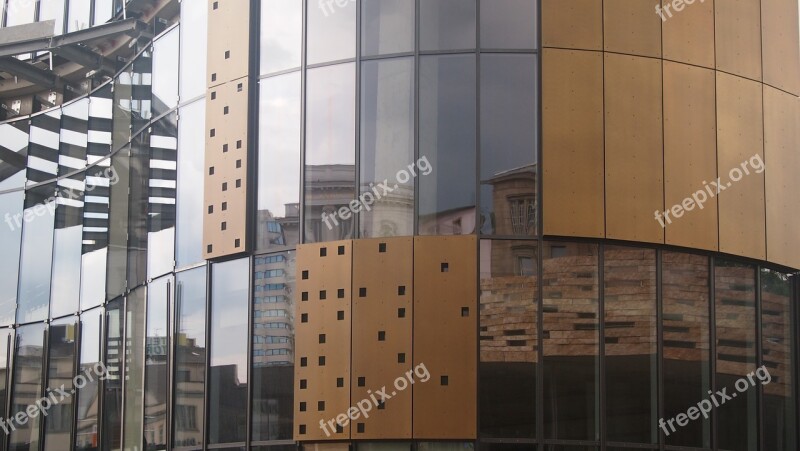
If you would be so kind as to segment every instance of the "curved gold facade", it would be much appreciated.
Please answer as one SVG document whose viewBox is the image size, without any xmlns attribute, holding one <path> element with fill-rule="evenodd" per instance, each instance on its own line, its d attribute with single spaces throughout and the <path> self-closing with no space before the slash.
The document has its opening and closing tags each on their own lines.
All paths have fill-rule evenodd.
<svg viewBox="0 0 800 451">
<path fill-rule="evenodd" d="M 796 175 L 800 167 L 800 58 L 797 2 L 793 0 L 681 1 L 679 9 L 665 0 L 659 16 L 655 2 L 636 0 L 542 0 L 543 199 L 544 235 L 577 236 L 665 244 L 720 252 L 800 268 L 800 236 L 795 232 L 800 215 L 800 179 Z M 714 189 L 719 177 L 722 190 Z"/>
</svg>

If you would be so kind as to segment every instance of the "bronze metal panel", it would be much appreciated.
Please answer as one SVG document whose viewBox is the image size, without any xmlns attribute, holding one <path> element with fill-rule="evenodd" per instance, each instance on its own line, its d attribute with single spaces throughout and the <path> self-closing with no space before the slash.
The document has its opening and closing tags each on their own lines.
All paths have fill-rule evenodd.
<svg viewBox="0 0 800 451">
<path fill-rule="evenodd" d="M 763 68 L 763 82 L 792 93 L 800 96 L 800 53 L 798 10 L 798 2 L 794 0 L 762 0 L 761 5 Z"/>
<path fill-rule="evenodd" d="M 296 309 L 295 362 L 295 440 L 341 440 L 350 438 L 350 424 L 343 424 L 342 432 L 336 433 L 335 423 L 337 417 L 346 415 L 350 406 L 351 320 L 352 241 L 339 241 L 326 243 L 299 245 L 297 251 L 297 267 L 295 302 Z M 324 365 L 320 365 L 319 358 L 325 356 Z M 321 426 L 320 421 L 325 422 L 327 433 Z M 319 402 L 324 402 L 324 410 L 319 409 Z M 343 297 L 339 297 L 339 290 L 344 290 Z M 305 410 L 301 411 L 301 403 L 305 403 Z M 320 255 L 324 248 L 325 256 Z M 306 359 L 305 367 L 302 359 Z"/>
<path fill-rule="evenodd" d="M 602 54 L 597 52 L 543 49 L 543 194 L 544 234 L 549 235 L 580 236 L 603 238 L 605 233 L 604 214 L 604 178 L 603 167 L 604 149 L 603 110 L 603 67 Z"/>
<path fill-rule="evenodd" d="M 797 228 L 800 221 L 800 179 L 797 172 L 800 167 L 800 152 L 797 147 L 800 142 L 800 99 L 794 96 L 770 87 L 764 86 L 764 161 L 769 169 L 766 173 L 766 206 L 767 260 L 794 268 L 800 268 L 800 235 Z"/>
<path fill-rule="evenodd" d="M 766 256 L 765 227 L 764 174 L 750 173 L 737 182 L 730 182 L 730 172 L 756 156 L 763 159 L 762 86 L 759 82 L 751 81 L 739 77 L 717 72 L 717 120 L 718 172 L 723 190 L 718 194 L 719 218 L 720 251 L 727 253 L 764 260 Z"/>
<path fill-rule="evenodd" d="M 477 244 L 475 235 L 463 236 L 414 237 L 414 366 L 426 369 L 431 378 L 425 383 L 418 379 L 413 387 L 413 430 L 415 439 L 472 439 L 476 438 L 477 356 L 478 349 L 477 326 L 478 313 L 477 292 Z"/>
<path fill-rule="evenodd" d="M 655 57 L 661 57 L 661 19 L 655 12 L 653 3 L 640 0 L 605 0 L 603 4 L 604 18 L 604 51 Z"/>
<path fill-rule="evenodd" d="M 756 80 L 761 80 L 761 35 L 760 12 L 760 0 L 725 0 L 717 2 L 715 12 L 716 54 L 716 69 Z"/>
<path fill-rule="evenodd" d="M 670 209 L 675 205 L 680 205 L 694 194 L 699 202 L 703 200 L 702 207 L 687 203 L 688 211 L 679 218 L 663 219 L 667 244 L 717 251 L 718 243 L 717 199 L 704 192 L 703 181 L 715 180 L 717 176 L 715 78 L 714 71 L 694 66 L 664 61 L 664 121 L 665 209 Z"/>
<path fill-rule="evenodd" d="M 249 0 L 208 0 L 207 86 L 214 86 L 246 76 L 249 70 L 250 10 Z"/>
<path fill-rule="evenodd" d="M 664 211 L 662 108 L 662 61 L 654 59 L 605 53 L 605 129 L 606 217 L 607 237 L 613 239 L 660 243 L 664 243 L 664 230 L 655 218 L 655 211 Z"/>
<path fill-rule="evenodd" d="M 663 26 L 663 55 L 664 59 L 693 64 L 713 69 L 715 60 L 714 35 L 714 10 L 715 0 L 707 0 L 703 2 L 696 1 L 690 5 L 686 5 L 680 12 L 672 10 L 672 0 L 663 0 L 662 7 L 670 4 L 671 18 L 665 12 Z"/>
<path fill-rule="evenodd" d="M 352 342 L 352 385 L 351 406 L 361 405 L 370 417 L 359 417 L 351 429 L 352 439 L 411 439 L 412 432 L 412 385 L 401 391 L 396 390 L 393 385 L 396 378 L 402 377 L 412 369 L 413 273 L 413 239 L 409 237 L 355 240 L 353 250 L 353 288 L 352 319 L 354 324 Z M 371 396 L 383 387 L 388 396 L 393 390 L 398 393 L 385 401 L 381 409 L 377 408 L 373 400 L 382 400 L 380 395 Z M 363 423 L 363 432 L 359 432 L 358 423 Z"/>
<path fill-rule="evenodd" d="M 249 87 L 247 78 L 243 78 L 208 89 L 206 100 L 205 190 L 204 242 L 204 258 L 209 259 L 243 252 L 247 247 L 247 210 L 248 160 L 247 156 L 248 142 L 248 97 Z"/>
<path fill-rule="evenodd" d="M 542 47 L 549 47 L 597 50 L 601 50 L 603 37 L 602 26 L 602 0 L 542 0 Z"/>
</svg>

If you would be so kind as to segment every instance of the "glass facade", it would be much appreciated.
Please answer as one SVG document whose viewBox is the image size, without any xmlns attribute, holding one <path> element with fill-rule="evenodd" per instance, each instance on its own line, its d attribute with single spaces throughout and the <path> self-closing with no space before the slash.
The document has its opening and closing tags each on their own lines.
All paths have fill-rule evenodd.
<svg viewBox="0 0 800 451">
<path fill-rule="evenodd" d="M 258 146 L 254 153 L 253 250 L 232 261 L 206 262 L 202 254 L 207 4 L 185 0 L 176 4 L 182 20 L 136 46 L 136 55 L 116 76 L 56 108 L 0 125 L 0 417 L 10 418 L 62 384 L 76 394 L 49 413 L 16 426 L 0 450 L 114 450 L 293 449 L 296 247 L 301 243 L 394 236 L 475 234 L 479 239 L 478 439 L 470 442 L 358 442 L 356 449 L 383 451 L 670 449 L 753 451 L 792 451 L 798 448 L 798 280 L 787 268 L 671 247 L 610 243 L 597 240 L 563 241 L 543 236 L 540 223 L 538 3 L 532 0 L 365 0 L 341 2 L 262 0 L 259 6 L 257 101 Z M 63 33 L 107 22 L 122 11 L 122 2 L 106 0 L 46 0 L 5 11 L 5 26 L 52 19 Z M 667 422 L 723 389 L 736 398 L 685 424 Z"/>
</svg>

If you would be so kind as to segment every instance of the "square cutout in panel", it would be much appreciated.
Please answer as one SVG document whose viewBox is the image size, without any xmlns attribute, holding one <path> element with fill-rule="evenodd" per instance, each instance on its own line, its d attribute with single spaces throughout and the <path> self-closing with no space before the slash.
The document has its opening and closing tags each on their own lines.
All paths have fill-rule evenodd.
<svg viewBox="0 0 800 451">
<path fill-rule="evenodd" d="M 236 148 L 239 149 L 243 148 L 242 147 L 242 142 L 241 140 L 237 140 L 236 144 Z"/>
<path fill-rule="evenodd" d="M 364 377 L 358 377 L 357 382 L 358 387 L 364 387 L 366 383 L 366 378 Z"/>
<path fill-rule="evenodd" d="M 300 382 L 300 389 L 307 389 L 307 380 L 303 379 L 301 379 Z"/>
<path fill-rule="evenodd" d="M 309 277 L 309 271 L 307 270 L 303 270 L 302 273 L 302 280 L 307 280 Z"/>
<path fill-rule="evenodd" d="M 445 386 L 449 385 L 449 377 L 446 375 L 444 375 L 440 377 L 440 385 Z"/>
<path fill-rule="evenodd" d="M 320 247 L 319 253 L 320 257 L 325 257 L 327 254 L 327 248 L 323 247 L 321 249 Z"/>
<path fill-rule="evenodd" d="M 223 153 L 227 153 L 228 151 L 228 144 L 223 144 L 222 149 Z"/>
<path fill-rule="evenodd" d="M 464 317 L 468 317 L 469 315 L 469 308 L 467 307 L 462 307 L 461 310 L 461 316 Z"/>
<path fill-rule="evenodd" d="M 299 432 L 301 435 L 305 435 L 306 433 L 306 425 L 302 424 L 300 425 L 299 426 Z"/>
<path fill-rule="evenodd" d="M 385 253 L 386 251 L 386 243 L 379 243 L 379 252 L 381 253 Z"/>
<path fill-rule="evenodd" d="M 213 214 L 213 205 L 209 205 L 207 210 L 208 214 Z"/>
<path fill-rule="evenodd" d="M 359 288 L 359 297 L 366 297 L 367 293 L 367 288 L 363 287 L 361 288 Z"/>
<path fill-rule="evenodd" d="M 306 367 L 307 365 L 307 357 L 301 357 L 300 362 L 300 366 L 302 367 Z"/>
<path fill-rule="evenodd" d="M 449 272 L 449 263 L 441 263 L 441 272 Z"/>
<path fill-rule="evenodd" d="M 338 246 L 338 255 L 344 255 L 345 253 L 345 246 Z"/>
<path fill-rule="evenodd" d="M 235 183 L 236 188 L 241 188 L 242 182 L 241 184 L 241 179 L 237 179 Z"/>
<path fill-rule="evenodd" d="M 319 334 L 319 343 L 321 344 L 325 344 L 326 342 L 326 335 L 324 334 Z"/>
<path fill-rule="evenodd" d="M 357 432 L 360 433 L 364 433 L 365 431 L 365 423 L 357 423 Z"/>
<path fill-rule="evenodd" d="M 405 318 L 406 314 L 406 309 L 404 308 L 398 308 L 398 312 L 397 314 L 398 318 Z"/>
<path fill-rule="evenodd" d="M 309 297 L 308 292 L 301 292 L 301 301 L 308 301 Z"/>
<path fill-rule="evenodd" d="M 306 402 L 300 402 L 299 405 L 299 409 L 301 412 L 305 412 L 306 410 Z"/>
<path fill-rule="evenodd" d="M 222 202 L 221 207 L 222 211 L 226 211 L 227 209 L 227 202 Z"/>
<path fill-rule="evenodd" d="M 337 290 L 337 296 L 339 299 L 343 299 L 345 296 L 345 290 L 340 288 L 340 289 Z"/>
<path fill-rule="evenodd" d="M 405 357 L 405 353 L 398 353 L 397 358 L 398 363 L 405 363 L 406 358 Z"/>
<path fill-rule="evenodd" d="M 400 296 L 404 296 L 406 291 L 406 287 L 404 286 L 399 286 L 398 289 L 398 295 Z"/>
<path fill-rule="evenodd" d="M 337 377 L 336 385 L 339 389 L 340 388 L 344 387 L 344 378 L 340 377 L 338 379 Z"/>
<path fill-rule="evenodd" d="M 379 331 L 378 334 L 378 341 L 385 341 L 386 339 L 386 332 L 384 331 Z"/>
<path fill-rule="evenodd" d="M 305 313 L 301 314 L 301 323 L 307 323 L 308 321 L 308 313 Z"/>
<path fill-rule="evenodd" d="M 327 296 L 326 291 L 327 290 L 321 290 L 319 293 L 319 299 L 321 300 L 325 300 Z"/>
<path fill-rule="evenodd" d="M 318 401 L 318 406 L 317 410 L 320 411 L 325 411 L 325 401 Z"/>
<path fill-rule="evenodd" d="M 321 366 L 325 366 L 326 362 L 326 356 L 319 356 L 318 359 L 318 365 Z"/>
<path fill-rule="evenodd" d="M 213 166 L 209 168 L 209 175 L 213 176 L 215 171 L 215 169 Z"/>
<path fill-rule="evenodd" d="M 345 314 L 344 316 L 344 311 L 337 311 L 337 320 L 344 320 Z"/>
</svg>

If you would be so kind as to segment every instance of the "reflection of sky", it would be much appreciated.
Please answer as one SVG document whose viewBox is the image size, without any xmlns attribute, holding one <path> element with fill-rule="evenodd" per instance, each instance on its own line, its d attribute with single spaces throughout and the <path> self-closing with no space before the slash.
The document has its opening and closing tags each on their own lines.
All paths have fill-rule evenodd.
<svg viewBox="0 0 800 451">
<path fill-rule="evenodd" d="M 355 165 L 355 67 L 354 62 L 308 70 L 307 103 L 307 122 L 306 165 Z"/>
<path fill-rule="evenodd" d="M 184 70 L 180 70 L 180 98 L 185 101 L 204 94 L 206 87 L 207 31 L 207 15 L 208 5 L 206 1 L 198 0 L 187 0 L 181 2 L 180 35 L 180 58 L 181 66 Z"/>
<path fill-rule="evenodd" d="M 212 274 L 211 349 L 210 354 L 210 365 L 215 366 L 236 365 L 238 381 L 242 383 L 247 383 L 248 304 L 249 260 L 244 258 L 238 260 L 212 265 Z"/>
<path fill-rule="evenodd" d="M 202 242 L 202 219 L 204 199 L 204 154 L 205 150 L 204 131 L 205 118 L 204 101 L 200 100 L 180 109 L 180 114 L 178 163 L 177 214 L 177 232 L 176 260 L 179 267 L 202 261 L 201 247 L 197 244 Z"/>
<path fill-rule="evenodd" d="M 52 281 L 53 279 L 52 300 L 53 309 L 52 316 L 56 317 L 76 311 L 78 307 L 80 288 L 80 276 L 82 244 L 82 226 L 78 225 L 72 227 L 56 229 L 54 239 L 53 270 Z"/>
<path fill-rule="evenodd" d="M 299 67 L 301 55 L 302 21 L 302 3 L 298 0 L 274 0 L 261 3 L 261 73 L 264 74 Z"/>
<path fill-rule="evenodd" d="M 153 76 L 152 91 L 153 102 L 159 109 L 166 105 L 165 111 L 177 104 L 178 88 L 178 65 L 179 61 L 178 57 L 179 37 L 178 29 L 174 29 L 154 43 L 154 49 L 152 61 L 153 66 L 152 71 Z"/>
<path fill-rule="evenodd" d="M 308 65 L 328 61 L 334 61 L 355 57 L 356 6 L 355 1 L 348 0 L 344 6 L 340 7 L 334 1 L 331 7 L 327 7 L 327 16 L 316 0 L 308 0 L 307 17 L 308 25 L 307 29 Z"/>
<path fill-rule="evenodd" d="M 19 303 L 18 316 L 19 322 L 26 322 L 42 320 L 47 317 L 47 309 L 50 292 L 51 262 L 53 246 L 53 237 L 54 217 L 47 209 L 42 216 L 36 216 L 36 210 L 48 206 L 54 209 L 54 200 L 45 204 L 36 204 L 26 210 L 32 212 L 31 220 L 25 223 L 23 229 L 22 255 L 20 261 Z"/>
<path fill-rule="evenodd" d="M 101 308 L 93 311 L 87 312 L 81 314 L 81 350 L 80 359 L 81 363 L 91 363 L 100 361 L 100 348 L 99 344 L 100 334 L 100 328 Z"/>
<path fill-rule="evenodd" d="M 284 204 L 299 202 L 300 140 L 301 133 L 300 124 L 300 73 L 296 72 L 266 79 L 261 82 L 260 119 L 259 131 L 261 136 L 259 155 L 259 177 L 258 210 L 270 210 L 275 217 L 283 217 L 285 211 Z"/>
<path fill-rule="evenodd" d="M 204 347 L 206 323 L 205 322 L 205 291 L 206 287 L 205 266 L 188 271 L 182 272 L 177 275 L 177 298 L 180 304 L 179 319 L 179 333 L 184 334 L 189 338 L 195 339 L 198 347 Z"/>
</svg>

